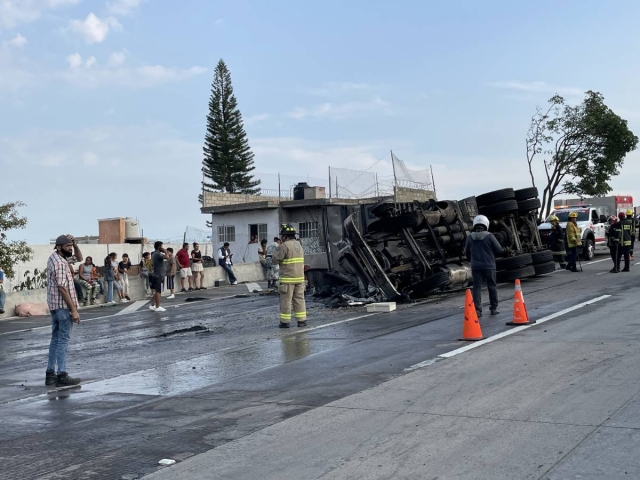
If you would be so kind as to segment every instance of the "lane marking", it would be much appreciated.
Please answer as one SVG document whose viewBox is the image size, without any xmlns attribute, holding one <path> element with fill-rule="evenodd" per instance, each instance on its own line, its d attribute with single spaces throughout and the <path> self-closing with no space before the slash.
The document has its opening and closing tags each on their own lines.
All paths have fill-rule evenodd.
<svg viewBox="0 0 640 480">
<path fill-rule="evenodd" d="M 432 365 L 441 360 L 443 360 L 443 358 L 439 357 L 434 357 L 436 358 L 429 359 L 414 365 L 403 370 L 405 372 L 410 372 L 427 366 Z"/>
<path fill-rule="evenodd" d="M 149 302 L 149 300 L 138 300 L 113 315 L 114 316 L 122 315 L 130 313 L 133 313 L 140 309 L 140 308 Z"/>
<path fill-rule="evenodd" d="M 549 315 L 540 319 L 534 324 L 516 327 L 500 333 L 488 338 L 442 354 L 434 358 L 438 359 L 443 359 L 450 358 L 478 347 L 497 340 L 546 322 L 586 306 L 591 305 L 600 301 L 611 297 L 611 295 L 604 295 L 581 303 Z M 404 370 L 406 372 L 415 370 L 432 364 L 439 360 L 430 359 L 423 362 L 411 366 Z"/>
<path fill-rule="evenodd" d="M 322 325 L 315 327 L 306 328 L 296 331 L 295 334 L 299 333 L 311 331 L 320 329 L 339 324 L 360 319 L 372 316 L 383 312 L 374 312 L 376 313 L 371 313 L 363 315 L 334 322 Z"/>
<path fill-rule="evenodd" d="M 610 258 L 605 258 L 607 259 L 603 259 L 595 261 L 594 261 L 587 263 L 584 264 L 586 265 L 591 265 L 596 263 L 600 263 L 601 262 L 610 260 Z"/>
</svg>

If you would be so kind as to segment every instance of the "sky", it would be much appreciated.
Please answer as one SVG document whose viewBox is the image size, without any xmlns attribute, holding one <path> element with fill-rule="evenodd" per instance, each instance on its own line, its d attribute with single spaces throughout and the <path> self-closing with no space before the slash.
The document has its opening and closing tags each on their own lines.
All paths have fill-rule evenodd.
<svg viewBox="0 0 640 480">
<path fill-rule="evenodd" d="M 278 172 L 283 184 L 327 182 L 328 167 L 375 171 L 382 182 L 391 178 L 390 149 L 412 169 L 433 168 L 438 198 L 458 199 L 500 188 L 529 186 L 524 140 L 534 111 L 557 92 L 571 103 L 580 102 L 586 89 L 599 91 L 613 110 L 627 120 L 634 133 L 640 132 L 640 63 L 639 2 L 580 0 L 521 2 L 494 0 L 422 1 L 328 0 L 320 2 L 241 0 L 0 0 L 0 203 L 19 200 L 27 204 L 19 211 L 29 218 L 27 230 L 9 232 L 9 237 L 40 245 L 62 233 L 97 235 L 99 218 L 137 217 L 147 238 L 180 239 L 187 225 L 204 230 L 207 217 L 199 212 L 202 152 L 213 69 L 220 58 L 227 62 L 255 161 L 256 173 L 266 188 L 276 188 Z M 620 175 L 613 180 L 614 193 L 633 194 L 640 205 L 640 153 L 629 154 Z"/>
</svg>

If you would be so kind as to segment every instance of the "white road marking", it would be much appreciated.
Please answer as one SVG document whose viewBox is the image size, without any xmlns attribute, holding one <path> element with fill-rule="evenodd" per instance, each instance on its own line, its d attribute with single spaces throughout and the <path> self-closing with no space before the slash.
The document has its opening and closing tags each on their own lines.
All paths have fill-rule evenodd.
<svg viewBox="0 0 640 480">
<path fill-rule="evenodd" d="M 410 371 L 430 365 L 434 364 L 439 359 L 449 358 L 468 351 L 483 345 L 505 337 L 551 320 L 570 312 L 574 311 L 588 305 L 590 305 L 610 297 L 612 295 L 603 295 L 590 300 L 567 308 L 537 320 L 536 324 L 527 325 L 516 327 L 488 338 L 470 344 L 455 350 L 441 354 L 437 357 L 419 363 L 409 367 L 404 371 Z"/>
<path fill-rule="evenodd" d="M 320 329 L 339 324 L 360 319 L 378 314 L 382 312 L 374 312 L 376 313 L 371 313 L 351 318 L 346 319 L 339 321 L 326 324 L 315 327 L 306 328 L 296 331 L 296 333 L 306 332 Z"/>
<path fill-rule="evenodd" d="M 602 262 L 610 260 L 610 258 L 605 258 L 607 259 L 603 259 L 595 261 L 594 261 L 587 263 L 585 263 L 585 265 L 589 265 Z"/>
<path fill-rule="evenodd" d="M 608 272 L 601 272 L 596 274 L 593 276 L 597 276 L 605 274 L 606 273 L 610 273 Z"/>
<path fill-rule="evenodd" d="M 636 263 L 635 262 L 634 267 L 636 265 L 640 265 L 640 262 Z"/>
<path fill-rule="evenodd" d="M 120 311 L 114 314 L 114 316 L 127 314 L 129 313 L 133 313 L 140 309 L 143 306 L 148 303 L 148 300 L 139 300 L 126 307 Z"/>
</svg>

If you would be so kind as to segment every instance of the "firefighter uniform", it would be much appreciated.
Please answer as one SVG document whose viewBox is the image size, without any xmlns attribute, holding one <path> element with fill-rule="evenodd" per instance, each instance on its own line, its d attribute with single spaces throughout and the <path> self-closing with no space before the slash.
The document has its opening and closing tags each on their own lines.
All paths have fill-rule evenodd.
<svg viewBox="0 0 640 480">
<path fill-rule="evenodd" d="M 634 248 L 637 233 L 638 229 L 638 222 L 634 215 L 633 210 L 629 209 L 626 212 L 626 218 L 630 221 L 631 225 L 631 242 L 629 255 L 631 260 L 633 258 Z"/>
<path fill-rule="evenodd" d="M 559 223 L 559 220 L 557 216 L 552 215 L 549 219 L 551 226 L 551 231 L 549 237 L 549 245 L 553 255 L 554 262 L 559 263 L 560 269 L 565 269 L 567 265 L 565 260 L 567 254 L 565 244 L 565 233 Z"/>
<path fill-rule="evenodd" d="M 618 218 L 615 216 L 611 216 L 609 219 L 609 226 L 607 230 L 605 235 L 607 240 L 607 245 L 610 251 L 610 255 L 613 262 L 613 267 L 610 273 L 619 273 L 619 257 L 618 253 L 620 248 L 620 232 L 618 229 Z"/>
<path fill-rule="evenodd" d="M 624 268 L 620 271 L 625 272 L 630 272 L 630 255 L 631 243 L 632 219 L 628 219 L 622 211 L 619 215 L 619 221 L 617 226 L 620 231 L 619 242 L 620 248 L 618 252 L 617 264 L 619 269 L 619 264 L 622 256 L 624 259 Z"/>
<path fill-rule="evenodd" d="M 280 295 L 280 328 L 288 328 L 292 318 L 292 302 L 293 304 L 293 316 L 297 321 L 299 326 L 306 326 L 306 309 L 304 295 L 305 288 L 304 265 L 304 255 L 302 246 L 298 241 L 292 238 L 288 238 L 276 250 L 273 254 L 272 259 L 273 264 L 279 265 L 279 286 L 278 290 Z M 288 226 L 283 226 L 281 234 L 291 236 L 295 235 L 295 228 Z"/>
<path fill-rule="evenodd" d="M 568 263 L 566 269 L 574 272 L 578 272 L 576 264 L 578 252 L 578 247 L 582 246 L 581 235 L 581 228 L 576 224 L 577 214 L 576 212 L 570 212 L 568 216 L 569 220 L 567 223 L 566 228 Z"/>
</svg>

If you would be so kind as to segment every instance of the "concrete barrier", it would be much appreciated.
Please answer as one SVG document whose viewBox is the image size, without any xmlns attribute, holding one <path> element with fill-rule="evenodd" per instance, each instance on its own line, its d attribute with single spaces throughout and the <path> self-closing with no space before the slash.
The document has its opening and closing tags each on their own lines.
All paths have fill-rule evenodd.
<svg viewBox="0 0 640 480">
<path fill-rule="evenodd" d="M 6 314 L 0 315 L 0 319 L 10 317 L 14 315 L 15 306 L 24 303 L 46 303 L 47 299 L 47 294 L 46 289 L 38 289 L 15 292 L 5 291 L 6 296 L 4 309 Z M 234 265 L 233 269 L 239 283 L 246 282 L 253 282 L 265 280 L 265 273 L 263 268 L 259 262 Z M 227 276 L 225 270 L 219 266 L 214 267 L 209 267 L 204 269 L 204 285 L 208 288 L 213 288 L 217 280 L 222 280 L 227 281 Z M 139 300 L 145 298 L 145 291 L 143 279 L 138 276 L 129 276 L 130 296 L 131 300 Z M 180 292 L 180 278 L 177 274 L 175 281 L 175 288 L 176 292 Z M 97 303 L 104 303 L 106 300 L 105 296 L 98 298 Z M 117 299 L 117 293 L 114 292 L 114 298 Z M 189 286 L 185 279 L 185 287 Z"/>
</svg>

